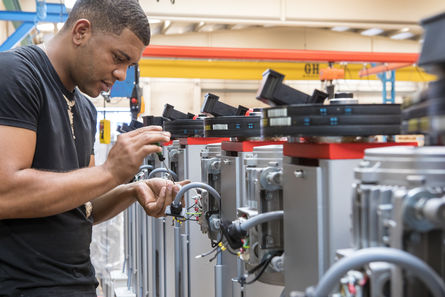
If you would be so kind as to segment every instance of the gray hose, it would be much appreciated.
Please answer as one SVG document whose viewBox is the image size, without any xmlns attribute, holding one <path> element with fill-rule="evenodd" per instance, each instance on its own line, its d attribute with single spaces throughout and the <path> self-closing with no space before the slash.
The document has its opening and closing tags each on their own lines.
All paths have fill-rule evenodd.
<svg viewBox="0 0 445 297">
<path fill-rule="evenodd" d="M 338 284 L 340 280 L 349 270 L 358 269 L 371 262 L 386 262 L 398 265 L 402 268 L 411 272 L 422 281 L 428 288 L 434 297 L 441 297 L 445 296 L 445 286 L 442 280 L 437 274 L 436 272 L 420 259 L 404 251 L 392 248 L 366 248 L 358 251 L 336 262 L 324 275 L 319 282 L 312 296 L 315 297 L 327 297 Z"/>
<path fill-rule="evenodd" d="M 171 175 L 173 177 L 174 181 L 178 181 L 178 177 L 176 173 L 169 169 L 163 168 L 157 168 L 150 172 L 148 179 L 152 178 L 158 173 L 167 173 Z"/>
<path fill-rule="evenodd" d="M 153 170 L 153 166 L 151 165 L 145 164 L 147 165 L 143 165 L 139 167 L 139 171 L 145 170 L 143 169 L 150 171 L 148 170 Z"/>
<path fill-rule="evenodd" d="M 243 222 L 239 225 L 240 230 L 246 232 L 250 229 L 262 223 L 274 220 L 282 219 L 284 214 L 284 211 L 280 210 L 281 211 L 273 211 L 259 214 Z"/>
<path fill-rule="evenodd" d="M 214 197 L 220 201 L 221 201 L 221 198 L 218 192 L 212 187 L 207 184 L 198 182 L 194 182 L 186 185 L 181 188 L 178 192 L 172 204 L 177 205 L 181 204 L 180 203 L 181 197 L 183 196 L 185 192 L 193 188 L 202 188 L 206 190 Z"/>
</svg>

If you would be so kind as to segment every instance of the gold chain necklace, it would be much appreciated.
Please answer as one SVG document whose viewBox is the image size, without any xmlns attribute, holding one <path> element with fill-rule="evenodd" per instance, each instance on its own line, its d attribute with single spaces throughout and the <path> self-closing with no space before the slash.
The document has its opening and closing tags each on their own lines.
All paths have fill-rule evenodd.
<svg viewBox="0 0 445 297">
<path fill-rule="evenodd" d="M 67 111 L 70 123 L 71 128 L 72 136 L 75 141 L 76 138 L 74 132 L 74 120 L 72 108 L 76 105 L 74 100 L 69 100 L 63 93 L 63 96 L 67 104 Z M 93 207 L 92 203 L 89 201 L 85 203 L 84 204 L 86 212 L 86 217 L 88 218 L 91 216 Z M 45 53 L 47 53 L 47 49 L 44 43 L 42 43 L 42 46 Z"/>
<path fill-rule="evenodd" d="M 75 106 L 75 102 L 73 99 L 72 101 L 70 100 L 63 94 L 63 96 L 67 104 L 67 111 L 70 123 L 71 128 L 72 136 L 74 140 L 76 139 L 74 131 L 74 121 L 72 108 Z"/>
</svg>

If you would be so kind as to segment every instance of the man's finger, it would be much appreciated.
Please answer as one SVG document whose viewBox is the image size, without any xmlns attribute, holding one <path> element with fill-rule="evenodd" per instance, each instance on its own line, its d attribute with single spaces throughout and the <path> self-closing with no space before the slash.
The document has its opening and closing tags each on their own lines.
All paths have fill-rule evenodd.
<svg viewBox="0 0 445 297">
<path fill-rule="evenodd" d="M 147 213 L 151 216 L 157 217 L 157 215 L 162 208 L 162 205 L 164 204 L 159 205 L 159 201 L 161 200 L 165 200 L 166 191 L 166 187 L 162 187 L 158 195 L 157 195 L 158 197 L 156 201 L 150 202 L 148 203 L 147 208 Z"/>
<path fill-rule="evenodd" d="M 170 141 L 170 135 L 168 132 L 158 131 L 150 131 L 152 132 L 148 132 L 140 134 L 139 133 L 137 137 L 131 139 L 132 144 L 139 147 L 140 146 L 148 144 L 155 144 L 162 143 Z"/>
<path fill-rule="evenodd" d="M 184 185 L 191 183 L 191 180 L 182 180 L 184 181 L 177 182 L 175 183 L 180 185 L 182 186 L 186 186 Z"/>
<path fill-rule="evenodd" d="M 166 207 L 172 203 L 173 198 L 173 186 L 172 184 L 168 184 L 166 192 L 164 202 L 161 209 L 160 216 L 163 216 L 165 213 Z"/>
<path fill-rule="evenodd" d="M 148 131 L 162 131 L 162 127 L 160 126 L 147 126 L 137 129 L 133 130 L 126 133 L 124 134 L 127 135 L 130 137 L 133 137 L 138 135 L 142 133 L 144 133 Z"/>
<path fill-rule="evenodd" d="M 163 216 L 165 212 L 166 198 L 169 194 L 170 196 L 172 191 L 172 186 L 170 185 L 165 186 L 167 187 L 162 187 L 165 189 L 164 192 L 160 193 L 159 197 L 158 197 L 156 202 L 157 206 L 156 208 L 157 210 L 156 216 L 158 217 Z"/>
</svg>

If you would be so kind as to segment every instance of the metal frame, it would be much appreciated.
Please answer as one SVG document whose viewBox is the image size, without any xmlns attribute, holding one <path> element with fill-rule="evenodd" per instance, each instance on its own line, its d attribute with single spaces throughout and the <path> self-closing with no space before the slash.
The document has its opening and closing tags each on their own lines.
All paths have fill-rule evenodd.
<svg viewBox="0 0 445 297">
<path fill-rule="evenodd" d="M 0 20 L 7 21 L 21 21 L 24 23 L 18 27 L 16 31 L 7 38 L 0 46 L 0 51 L 4 51 L 10 49 L 19 42 L 35 27 L 38 22 L 53 22 L 51 23 L 65 22 L 68 16 L 68 14 L 65 5 L 53 3 L 47 3 L 44 1 L 36 1 L 36 12 L 10 11 L 0 11 Z"/>
</svg>

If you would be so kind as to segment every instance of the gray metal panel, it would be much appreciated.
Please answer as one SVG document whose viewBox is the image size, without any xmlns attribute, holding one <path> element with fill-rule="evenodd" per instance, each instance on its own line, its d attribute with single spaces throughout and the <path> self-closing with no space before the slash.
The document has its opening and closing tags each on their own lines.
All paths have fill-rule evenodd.
<svg viewBox="0 0 445 297">
<path fill-rule="evenodd" d="M 335 261 L 336 250 L 351 247 L 351 204 L 353 177 L 353 170 L 358 164 L 360 160 L 319 160 L 319 166 L 315 167 L 295 165 L 291 163 L 291 158 L 286 158 L 284 162 L 284 178 L 283 182 L 284 196 L 284 225 L 286 258 L 285 265 L 285 279 L 287 292 L 295 291 L 303 291 L 309 286 L 315 285 L 323 274 Z M 295 171 L 303 171 L 303 177 L 296 177 Z"/>
<path fill-rule="evenodd" d="M 317 204 L 317 197 L 321 197 L 321 169 L 317 167 L 298 166 L 286 163 L 286 158 L 283 167 L 283 186 L 284 196 L 283 207 L 285 211 L 284 217 L 285 255 L 285 283 L 287 294 L 292 291 L 304 291 L 307 287 L 317 283 L 319 276 L 320 257 L 319 256 L 320 249 L 318 235 L 320 231 L 320 219 L 322 219 L 320 212 L 326 211 Z M 298 170 L 302 170 L 304 174 L 304 178 L 297 178 L 294 173 Z"/>
<path fill-rule="evenodd" d="M 214 269 L 212 264 L 208 262 L 208 258 L 195 259 L 195 256 L 207 251 L 211 249 L 210 242 L 206 234 L 203 234 L 198 223 L 191 220 L 188 225 L 188 258 L 189 274 L 188 276 L 190 287 L 189 289 L 190 293 L 189 297 L 204 297 L 213 296 L 215 291 L 214 280 Z M 185 178 L 190 180 L 193 182 L 202 182 L 201 171 L 201 158 L 200 154 L 205 145 L 187 145 L 186 150 L 186 165 Z M 189 191 L 186 195 L 188 206 L 192 205 L 193 201 L 191 201 L 193 191 Z"/>
<path fill-rule="evenodd" d="M 354 169 L 362 159 L 348 159 L 346 160 L 320 160 L 320 166 L 322 169 L 323 179 L 323 186 L 322 191 L 329 210 L 327 221 L 327 229 L 328 241 L 326 247 L 329 256 L 323 268 L 325 272 L 335 261 L 335 254 L 336 250 L 352 247 L 351 223 L 352 203 L 351 201 L 354 181 Z"/>
<path fill-rule="evenodd" d="M 175 266 L 175 245 L 177 245 L 177 249 L 181 247 L 181 240 L 175 241 L 175 233 L 173 221 L 171 217 L 166 217 L 165 232 L 165 252 L 164 250 L 165 267 L 166 271 L 165 276 L 165 283 L 171 284 L 171 281 L 178 282 L 181 282 L 177 278 Z M 175 143 L 170 149 L 176 149 L 178 153 L 176 157 L 177 158 L 175 167 L 177 172 L 178 177 L 179 181 L 184 179 L 184 170 L 185 166 L 184 155 L 184 149 L 179 148 L 178 143 Z M 175 296 L 175 286 L 172 285 L 166 285 L 166 297 Z M 171 163 L 176 161 L 172 160 L 168 160 L 169 166 L 173 167 Z M 182 234 L 185 229 L 183 224 L 180 228 Z"/>
<path fill-rule="evenodd" d="M 239 176 L 240 169 L 241 165 L 240 158 L 236 157 L 222 156 L 221 163 L 221 213 L 223 219 L 232 221 L 236 219 L 237 199 L 241 194 L 241 185 L 244 187 L 244 184 L 241 184 L 241 178 Z"/>
</svg>

